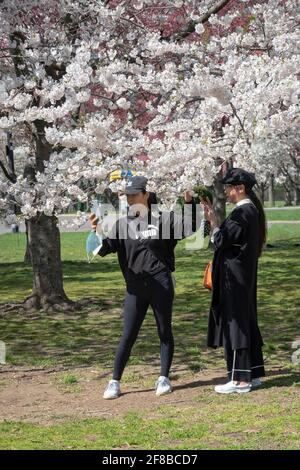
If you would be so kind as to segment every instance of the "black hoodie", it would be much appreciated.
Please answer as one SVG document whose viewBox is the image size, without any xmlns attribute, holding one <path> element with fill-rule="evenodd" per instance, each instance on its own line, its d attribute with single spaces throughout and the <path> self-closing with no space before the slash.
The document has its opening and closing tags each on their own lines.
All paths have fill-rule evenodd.
<svg viewBox="0 0 300 470">
<path fill-rule="evenodd" d="M 123 217 L 118 220 L 107 238 L 103 238 L 103 244 L 98 254 L 103 257 L 110 253 L 117 252 L 120 266 L 126 282 L 136 276 L 154 275 L 163 270 L 175 271 L 175 257 L 174 252 L 178 239 L 182 239 L 191 235 L 198 230 L 201 224 L 200 218 L 200 214 L 197 215 L 197 206 L 194 200 L 185 204 L 186 208 L 182 214 L 178 214 L 174 212 L 162 212 L 152 213 L 149 211 L 145 217 L 135 216 L 131 216 Z M 204 224 L 204 230 L 209 233 L 209 224 Z"/>
</svg>

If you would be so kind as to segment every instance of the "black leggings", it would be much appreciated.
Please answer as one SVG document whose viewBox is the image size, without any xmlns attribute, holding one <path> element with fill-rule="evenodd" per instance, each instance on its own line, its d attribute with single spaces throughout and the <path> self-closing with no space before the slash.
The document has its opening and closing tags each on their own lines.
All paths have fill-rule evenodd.
<svg viewBox="0 0 300 470">
<path fill-rule="evenodd" d="M 142 324 L 147 312 L 149 305 L 152 307 L 155 317 L 160 341 L 161 375 L 168 377 L 173 357 L 174 349 L 174 340 L 172 332 L 172 308 L 174 296 L 174 290 L 172 278 L 170 272 L 162 271 L 155 275 L 139 278 L 127 282 L 127 290 L 124 305 L 124 327 L 123 334 L 116 353 L 113 377 L 114 380 L 120 380 L 127 362 L 130 356 L 131 350 L 136 340 Z"/>
</svg>

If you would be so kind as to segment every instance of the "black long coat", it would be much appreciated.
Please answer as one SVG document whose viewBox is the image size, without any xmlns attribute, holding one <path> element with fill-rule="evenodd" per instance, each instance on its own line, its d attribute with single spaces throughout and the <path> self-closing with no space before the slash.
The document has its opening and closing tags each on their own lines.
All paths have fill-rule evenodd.
<svg viewBox="0 0 300 470">
<path fill-rule="evenodd" d="M 263 342 L 257 323 L 257 302 L 256 298 L 257 280 L 257 269 L 259 253 L 259 231 L 258 212 L 253 203 L 246 203 L 236 207 L 223 223 L 218 231 L 214 236 L 214 243 L 215 249 L 212 272 L 212 279 L 213 285 L 211 306 L 209 316 L 208 339 L 208 346 L 213 348 L 224 346 L 234 349 L 247 348 L 252 348 L 257 345 L 262 346 Z"/>
</svg>

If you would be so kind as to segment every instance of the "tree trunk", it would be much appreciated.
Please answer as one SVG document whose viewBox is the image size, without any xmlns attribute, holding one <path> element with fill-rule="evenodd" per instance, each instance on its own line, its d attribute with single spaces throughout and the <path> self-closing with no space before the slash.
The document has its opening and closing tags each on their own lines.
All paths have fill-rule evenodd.
<svg viewBox="0 0 300 470">
<path fill-rule="evenodd" d="M 26 221 L 27 245 L 25 259 L 31 263 L 33 271 L 33 290 L 31 294 L 24 302 L 24 309 L 43 310 L 47 312 L 73 310 L 77 304 L 68 299 L 63 288 L 63 277 L 60 247 L 60 235 L 55 216 L 47 216 L 43 213 L 38 213 L 38 215 Z M 30 166 L 26 168 L 26 178 L 34 184 L 35 182 L 35 171 L 44 172 L 44 163 L 49 160 L 51 154 L 52 148 L 45 138 L 45 122 L 38 120 L 34 122 L 37 131 L 35 135 L 35 149 L 36 165 L 34 169 Z"/>
<path fill-rule="evenodd" d="M 295 177 L 294 192 L 294 202 L 295 206 L 298 206 L 300 203 L 300 173 L 298 172 Z"/>
<path fill-rule="evenodd" d="M 290 185 L 287 183 L 285 183 L 284 186 L 284 192 L 285 202 L 285 206 L 292 206 L 292 193 Z"/>
<path fill-rule="evenodd" d="M 59 230 L 57 226 L 57 219 L 55 216 L 49 217 L 42 213 L 27 221 L 28 235 L 28 246 L 33 272 L 33 289 L 32 293 L 24 302 L 25 309 L 42 309 L 47 312 L 51 311 L 72 310 L 76 303 L 70 301 L 66 295 L 63 288 L 63 276 L 60 249 L 60 237 Z"/>
<path fill-rule="evenodd" d="M 25 219 L 26 235 L 26 249 L 24 257 L 24 264 L 29 265 L 31 265 L 31 259 L 29 247 L 28 240 L 28 224 L 27 219 Z"/>
<path fill-rule="evenodd" d="M 40 212 L 36 217 L 29 219 L 26 224 L 27 242 L 25 261 L 29 261 L 33 269 L 33 290 L 31 295 L 25 300 L 23 305 L 25 309 L 42 309 L 46 311 L 72 309 L 77 305 L 66 297 L 63 287 L 63 279 L 60 249 L 60 234 L 57 225 L 57 218 L 53 216 L 49 217 Z M 44 173 L 45 163 L 50 157 L 53 150 L 52 145 L 45 139 L 45 128 L 50 125 L 44 120 L 37 119 L 27 126 L 30 130 L 32 139 L 35 144 L 35 165 L 25 164 L 24 177 L 34 186 L 36 182 L 36 172 Z M 20 64 L 24 65 L 26 61 L 23 56 L 24 51 L 23 47 L 27 35 L 14 30 L 10 35 L 11 42 L 15 42 L 16 46 L 12 49 L 13 53 L 11 57 L 15 67 L 15 72 L 18 77 L 29 74 L 28 67 L 19 68 Z M 59 67 L 55 60 L 53 63 L 43 66 L 47 76 L 54 80 L 60 80 L 66 70 L 63 62 Z M 36 93 L 33 97 L 33 105 L 37 107 L 41 105 L 40 99 Z M 64 98 L 63 98 L 55 103 L 59 107 Z M 55 148 L 59 152 L 59 147 Z"/>
<path fill-rule="evenodd" d="M 232 160 L 225 162 L 221 159 L 216 160 L 216 164 L 220 169 L 218 173 L 214 178 L 213 193 L 213 207 L 216 215 L 218 226 L 222 224 L 226 217 L 226 196 L 223 184 L 219 182 L 225 175 L 230 168 L 232 168 L 233 164 Z"/>
<path fill-rule="evenodd" d="M 275 199 L 274 182 L 274 178 L 272 174 L 270 177 L 270 182 L 268 190 L 269 194 L 269 205 L 270 207 L 274 207 L 275 205 Z"/>
<path fill-rule="evenodd" d="M 219 227 L 224 220 L 225 220 L 226 216 L 226 196 L 224 190 L 224 185 L 219 182 L 218 180 L 219 180 L 221 176 L 220 175 L 215 179 L 213 189 L 213 206 L 216 216 L 218 225 Z"/>
<path fill-rule="evenodd" d="M 27 219 L 25 219 L 25 223 L 26 243 L 26 249 L 24 257 L 24 264 L 29 265 L 31 265 L 31 259 L 29 247 L 28 238 L 28 223 Z M 23 175 L 24 178 L 27 178 L 28 181 L 35 182 L 35 171 L 32 165 L 25 163 L 25 165 Z"/>
<path fill-rule="evenodd" d="M 264 206 L 265 200 L 265 194 L 266 188 L 264 184 L 263 183 L 259 185 L 258 186 L 258 191 L 259 197 L 263 206 Z"/>
<path fill-rule="evenodd" d="M 300 186 L 295 188 L 294 199 L 295 206 L 299 206 L 300 204 Z"/>
</svg>

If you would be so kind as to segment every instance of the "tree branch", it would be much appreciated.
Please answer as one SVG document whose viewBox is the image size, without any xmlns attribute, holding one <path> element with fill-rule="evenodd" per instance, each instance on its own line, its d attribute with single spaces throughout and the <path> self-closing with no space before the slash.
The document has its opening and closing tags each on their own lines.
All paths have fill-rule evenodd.
<svg viewBox="0 0 300 470">
<path fill-rule="evenodd" d="M 208 10 L 205 14 L 203 14 L 197 22 L 193 21 L 190 21 L 185 29 L 182 31 L 173 36 L 170 36 L 166 38 L 163 39 L 167 40 L 171 40 L 172 38 L 179 39 L 183 39 L 195 32 L 196 23 L 197 24 L 202 23 L 202 24 L 207 22 L 211 15 L 218 13 L 221 10 L 231 1 L 229 0 L 219 0 L 210 8 Z"/>
<path fill-rule="evenodd" d="M 0 160 L 0 167 L 2 170 L 7 179 L 11 182 L 14 183 L 16 182 L 16 175 L 14 174 L 10 174 L 7 170 L 2 162 Z"/>
</svg>

